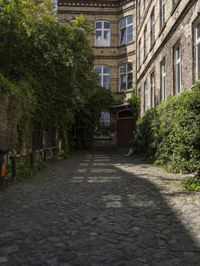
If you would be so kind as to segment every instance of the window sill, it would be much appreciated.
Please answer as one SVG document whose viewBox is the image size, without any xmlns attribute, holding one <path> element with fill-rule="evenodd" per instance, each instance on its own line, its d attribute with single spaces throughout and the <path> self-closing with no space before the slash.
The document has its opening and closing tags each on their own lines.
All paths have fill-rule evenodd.
<svg viewBox="0 0 200 266">
<path fill-rule="evenodd" d="M 131 45 L 135 43 L 135 41 L 132 41 L 126 44 L 119 44 L 119 47 L 125 47 Z"/>
<path fill-rule="evenodd" d="M 117 94 L 124 94 L 129 93 L 133 91 L 133 89 L 127 89 L 129 90 L 119 91 L 118 90 Z"/>
</svg>

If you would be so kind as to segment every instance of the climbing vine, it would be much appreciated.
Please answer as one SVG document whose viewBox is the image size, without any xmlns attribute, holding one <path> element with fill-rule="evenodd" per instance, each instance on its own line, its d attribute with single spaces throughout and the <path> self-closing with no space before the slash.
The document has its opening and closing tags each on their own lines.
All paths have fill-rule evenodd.
<svg viewBox="0 0 200 266">
<path fill-rule="evenodd" d="M 88 37 L 92 32 L 86 23 L 83 16 L 76 18 L 73 22 L 66 25 L 62 25 L 57 22 L 51 0 L 38 1 L 36 0 L 14 0 L 12 1 L 0 0 L 0 68 L 0 98 L 3 100 L 6 94 L 12 99 L 12 104 L 10 112 L 17 114 L 15 118 L 17 122 L 15 126 L 21 134 L 21 138 L 25 138 L 26 128 L 32 129 L 35 125 L 39 126 L 41 130 L 48 130 L 52 128 L 56 128 L 62 130 L 62 135 L 67 137 L 70 130 L 75 123 L 77 126 L 86 113 L 91 113 L 96 117 L 99 112 L 99 107 L 94 100 L 99 91 L 97 84 L 97 80 L 94 70 L 94 58 Z M 89 123 L 93 120 L 88 118 L 87 129 L 92 132 L 94 126 Z M 106 98 L 111 99 L 110 94 Z"/>
</svg>

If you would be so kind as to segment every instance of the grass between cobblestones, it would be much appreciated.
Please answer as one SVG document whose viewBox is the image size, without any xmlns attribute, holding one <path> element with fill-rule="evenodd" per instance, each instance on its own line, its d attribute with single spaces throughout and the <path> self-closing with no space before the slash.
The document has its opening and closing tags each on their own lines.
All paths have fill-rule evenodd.
<svg viewBox="0 0 200 266">
<path fill-rule="evenodd" d="M 183 182 L 183 186 L 189 191 L 199 191 L 200 193 L 200 179 L 194 178 L 192 177 L 184 181 Z"/>
</svg>

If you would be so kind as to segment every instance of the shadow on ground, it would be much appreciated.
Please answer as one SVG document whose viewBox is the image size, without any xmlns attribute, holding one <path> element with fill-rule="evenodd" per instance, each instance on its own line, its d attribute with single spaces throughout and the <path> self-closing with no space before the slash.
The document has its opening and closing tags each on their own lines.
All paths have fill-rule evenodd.
<svg viewBox="0 0 200 266">
<path fill-rule="evenodd" d="M 173 265 L 187 266 L 200 265 L 200 249 L 166 200 L 157 186 L 144 178 L 145 174 L 136 168 L 140 166 L 151 176 L 151 168 L 136 161 L 134 166 L 133 174 L 119 168 L 125 163 L 130 167 L 132 163 L 131 159 L 118 154 L 105 154 L 97 153 L 78 156 L 68 160 L 60 162 L 39 174 L 35 179 L 13 186 L 0 195 L 0 202 L 1 206 L 0 215 L 0 265 L 28 265 L 62 265 L 99 266 L 103 265 L 112 266 L 119 265 L 123 266 L 158 265 Z M 137 176 L 134 172 L 134 169 L 137 169 Z"/>
</svg>

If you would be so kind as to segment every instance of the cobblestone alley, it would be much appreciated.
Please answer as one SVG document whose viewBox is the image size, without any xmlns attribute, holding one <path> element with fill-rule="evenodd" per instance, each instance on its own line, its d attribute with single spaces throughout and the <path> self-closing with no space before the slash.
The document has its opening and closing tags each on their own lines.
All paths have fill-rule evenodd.
<svg viewBox="0 0 200 266">
<path fill-rule="evenodd" d="M 200 265 L 200 193 L 189 193 L 183 189 L 180 182 L 181 176 L 166 173 L 162 170 L 147 164 L 143 164 L 126 156 L 114 153 L 106 154 L 97 153 L 77 155 L 67 160 L 61 161 L 49 167 L 32 179 L 15 185 L 0 193 L 0 266 L 31 266 L 35 265 L 64 266 L 119 266 L 138 266 L 142 265 L 163 266 L 187 265 L 186 266 Z"/>
</svg>

